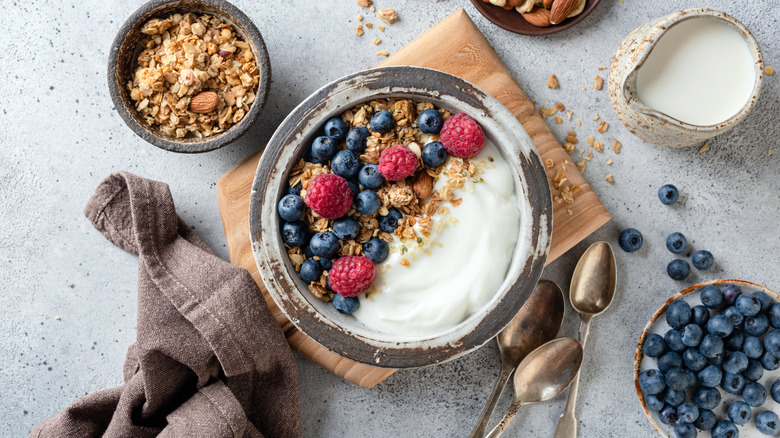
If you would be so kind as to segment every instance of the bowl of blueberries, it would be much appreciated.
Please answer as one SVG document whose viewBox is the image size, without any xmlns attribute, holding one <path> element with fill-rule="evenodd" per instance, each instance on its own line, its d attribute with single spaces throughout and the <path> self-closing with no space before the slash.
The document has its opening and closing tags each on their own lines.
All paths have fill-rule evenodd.
<svg viewBox="0 0 780 438">
<path fill-rule="evenodd" d="M 780 321 L 780 295 L 762 286 L 741 280 L 723 279 L 704 282 L 690 287 L 674 295 L 654 314 L 641 334 L 636 350 L 634 368 L 635 386 L 644 412 L 655 429 L 664 437 L 691 438 L 698 436 L 698 431 L 707 432 L 714 438 L 778 436 L 780 429 Z"/>
</svg>

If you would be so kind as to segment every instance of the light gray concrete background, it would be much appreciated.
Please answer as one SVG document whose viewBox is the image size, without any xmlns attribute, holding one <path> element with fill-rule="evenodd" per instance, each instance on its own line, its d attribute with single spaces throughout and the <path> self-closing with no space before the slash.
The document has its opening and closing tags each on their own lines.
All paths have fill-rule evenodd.
<svg viewBox="0 0 780 438">
<path fill-rule="evenodd" d="M 780 68 L 780 4 L 774 0 L 739 2 L 724 0 L 678 1 L 603 0 L 594 13 L 575 28 L 549 37 L 518 36 L 497 28 L 480 16 L 467 0 L 376 0 L 377 7 L 394 7 L 402 19 L 382 33 L 375 29 L 359 39 L 352 34 L 360 9 L 353 0 L 310 1 L 306 0 L 234 1 L 263 32 L 273 64 L 273 92 L 257 124 L 241 141 L 215 152 L 189 157 L 159 150 L 135 136 L 116 114 L 106 88 L 107 52 L 119 26 L 143 1 L 3 0 L 0 18 L 0 200 L 0 360 L 0 437 L 27 436 L 35 423 L 58 412 L 77 397 L 120 384 L 125 351 L 136 335 L 136 258 L 109 244 L 83 217 L 82 210 L 100 179 L 119 169 L 169 183 L 180 214 L 222 258 L 228 258 L 214 190 L 218 177 L 267 141 L 280 121 L 303 99 L 326 82 L 378 63 L 377 49 L 394 52 L 458 8 L 464 7 L 532 98 L 547 107 L 560 100 L 584 122 L 577 131 L 581 140 L 595 132 L 594 112 L 611 125 L 604 137 L 608 145 L 617 137 L 624 145 L 620 155 L 607 151 L 590 161 L 585 175 L 615 219 L 548 268 L 545 275 L 561 283 L 565 292 L 576 260 L 590 242 L 601 239 L 612 242 L 618 254 L 619 288 L 612 308 L 594 321 L 583 368 L 579 412 L 582 437 L 630 436 L 651 438 L 655 434 L 642 414 L 632 383 L 632 360 L 638 334 L 655 309 L 674 292 L 701 280 L 725 277 L 746 279 L 780 291 L 780 115 L 780 74 L 766 78 L 763 94 L 752 115 L 733 131 L 710 142 L 710 151 L 670 150 L 643 143 L 625 130 L 612 111 L 606 90 L 597 91 L 589 87 L 600 66 L 607 66 L 616 47 L 631 30 L 649 19 L 686 7 L 708 6 L 728 12 L 744 22 L 760 43 L 767 64 Z M 371 390 L 358 388 L 298 356 L 305 437 L 466 437 L 482 409 L 498 371 L 498 351 L 492 343 L 464 358 L 426 369 L 400 371 Z M 665 237 L 676 230 L 685 233 L 695 249 L 708 249 L 716 256 L 716 269 L 693 273 L 686 282 L 674 282 L 665 275 L 665 266 L 674 257 L 664 246 Z M 523 409 L 509 429 L 508 436 L 551 436 L 566 399 L 562 398 Z M 618 231 L 631 225 L 644 233 L 646 245 L 634 255 L 621 252 L 615 243 Z M 670 208 L 659 203 L 655 191 L 666 182 L 680 187 L 684 201 Z M 576 336 L 577 316 L 569 306 L 561 334 Z M 552 91 L 544 86 L 550 72 L 557 74 L 562 88 Z M 567 122 L 552 127 L 561 139 L 573 125 Z M 501 411 L 509 405 L 508 391 L 498 406 Z M 614 175 L 613 185 L 603 180 L 607 171 Z M 378 49 L 371 41 L 375 35 L 383 40 Z"/>
</svg>

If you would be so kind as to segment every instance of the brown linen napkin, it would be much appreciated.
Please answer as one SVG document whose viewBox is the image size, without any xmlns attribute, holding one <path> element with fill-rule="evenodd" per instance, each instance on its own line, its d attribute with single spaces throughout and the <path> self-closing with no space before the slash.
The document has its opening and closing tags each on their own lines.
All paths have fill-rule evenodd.
<svg viewBox="0 0 780 438">
<path fill-rule="evenodd" d="M 267 437 L 301 437 L 301 418 L 298 374 L 291 351 L 270 313 L 253 279 L 246 270 L 219 259 L 177 215 L 168 185 L 123 172 L 111 174 L 101 183 L 85 209 L 85 214 L 105 237 L 124 250 L 139 255 L 137 342 L 129 347 L 124 368 L 125 385 L 79 398 L 64 411 L 36 425 L 32 437 Z"/>
</svg>

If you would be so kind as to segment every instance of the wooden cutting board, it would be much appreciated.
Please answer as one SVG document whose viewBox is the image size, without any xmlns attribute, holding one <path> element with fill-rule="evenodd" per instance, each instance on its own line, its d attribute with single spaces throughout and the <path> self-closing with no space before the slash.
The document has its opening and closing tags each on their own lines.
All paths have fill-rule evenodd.
<svg viewBox="0 0 780 438">
<path fill-rule="evenodd" d="M 560 256 L 608 221 L 610 216 L 535 108 L 534 104 L 518 85 L 504 64 L 466 13 L 461 9 L 447 18 L 379 65 L 408 65 L 432 68 L 458 76 L 477 85 L 498 99 L 516 116 L 530 136 L 544 160 L 551 160 L 556 165 L 547 171 L 551 180 L 559 170 L 565 174 L 572 186 L 579 186 L 580 190 L 575 194 L 573 203 L 554 202 L 554 228 L 548 263 Z M 297 330 L 286 318 L 265 290 L 260 278 L 251 249 L 248 218 L 251 186 L 262 149 L 246 159 L 221 177 L 217 183 L 217 196 L 231 262 L 248 269 L 259 286 L 272 313 L 282 328 L 292 348 L 299 353 L 344 379 L 366 388 L 373 387 L 396 370 L 375 367 L 354 362 L 330 352 Z M 567 159 L 569 164 L 561 167 Z"/>
</svg>

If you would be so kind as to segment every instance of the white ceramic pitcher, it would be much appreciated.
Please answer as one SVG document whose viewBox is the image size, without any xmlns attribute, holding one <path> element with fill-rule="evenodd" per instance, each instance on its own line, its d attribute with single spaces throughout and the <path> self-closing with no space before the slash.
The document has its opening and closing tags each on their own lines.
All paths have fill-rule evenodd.
<svg viewBox="0 0 780 438">
<path fill-rule="evenodd" d="M 611 102 L 620 120 L 633 133 L 645 141 L 659 145 L 671 147 L 684 147 L 699 144 L 710 138 L 728 131 L 744 119 L 754 106 L 761 92 L 764 70 L 762 55 L 757 42 L 748 29 L 741 23 L 730 15 L 716 10 L 699 8 L 679 11 L 646 23 L 636 29 L 622 42 L 611 61 L 608 84 Z M 755 74 L 754 88 L 750 97 L 744 106 L 734 115 L 725 121 L 712 125 L 696 125 L 683 122 L 659 111 L 649 108 L 639 100 L 637 92 L 637 77 L 640 69 L 661 37 L 674 25 L 686 20 L 701 17 L 709 17 L 723 21 L 734 28 L 745 40 L 754 60 Z"/>
</svg>

